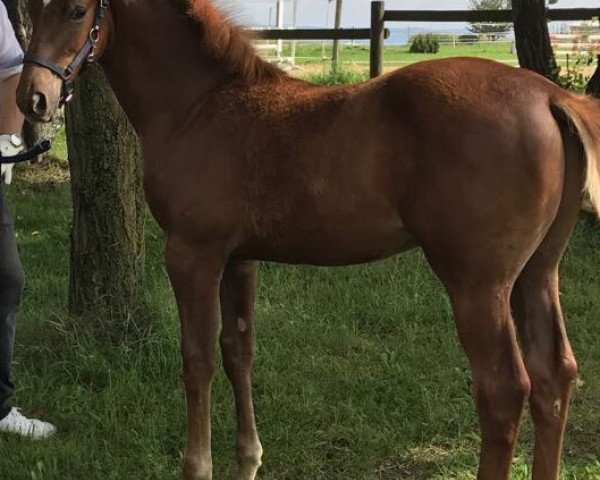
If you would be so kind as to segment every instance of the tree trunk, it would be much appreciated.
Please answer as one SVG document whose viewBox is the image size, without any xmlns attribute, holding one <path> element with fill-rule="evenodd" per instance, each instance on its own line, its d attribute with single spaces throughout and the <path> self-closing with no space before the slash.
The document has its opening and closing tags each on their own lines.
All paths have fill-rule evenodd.
<svg viewBox="0 0 600 480">
<path fill-rule="evenodd" d="M 78 81 L 73 102 L 68 106 L 66 116 L 69 159 L 71 171 L 71 183 L 74 213 L 71 236 L 69 309 L 72 314 L 106 314 L 117 319 L 133 315 L 142 304 L 142 290 L 144 259 L 144 206 L 141 182 L 141 159 L 139 143 L 133 130 L 116 100 L 99 66 L 95 65 L 87 70 Z"/>
<path fill-rule="evenodd" d="M 30 17 L 30 10 L 31 4 L 26 0 L 2 0 L 5 4 L 9 17 L 17 38 L 23 50 L 26 50 L 31 32 L 32 27 Z M 26 145 L 30 147 L 40 142 L 43 137 L 43 128 L 42 124 L 26 122 L 23 127 L 23 135 Z"/>
<path fill-rule="evenodd" d="M 553 53 L 549 35 L 546 10 L 546 0 L 513 0 L 512 5 L 516 45 L 520 66 L 537 72 L 554 81 L 558 80 L 558 67 Z"/>
<path fill-rule="evenodd" d="M 600 55 L 597 55 L 597 61 L 596 68 L 594 73 L 590 79 L 586 88 L 586 93 L 600 99 Z"/>
<path fill-rule="evenodd" d="M 31 30 L 31 23 L 29 18 L 28 3 L 24 0 L 2 0 L 7 8 L 8 15 L 16 35 L 17 39 L 23 48 L 26 47 Z"/>
</svg>

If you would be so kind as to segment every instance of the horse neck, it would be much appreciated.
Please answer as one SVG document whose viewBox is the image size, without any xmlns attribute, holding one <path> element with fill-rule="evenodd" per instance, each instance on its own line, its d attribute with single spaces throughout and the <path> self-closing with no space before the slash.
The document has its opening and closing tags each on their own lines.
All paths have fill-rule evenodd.
<svg viewBox="0 0 600 480">
<path fill-rule="evenodd" d="M 220 86 L 224 86 L 236 80 L 236 75 L 224 59 L 217 59 L 214 52 L 209 51 L 202 40 L 200 27 L 184 14 L 170 0 L 130 0 L 113 2 L 112 28 L 111 39 L 102 61 L 104 67 L 116 95 L 137 132 L 142 137 L 168 134 L 190 111 L 205 96 Z"/>
</svg>

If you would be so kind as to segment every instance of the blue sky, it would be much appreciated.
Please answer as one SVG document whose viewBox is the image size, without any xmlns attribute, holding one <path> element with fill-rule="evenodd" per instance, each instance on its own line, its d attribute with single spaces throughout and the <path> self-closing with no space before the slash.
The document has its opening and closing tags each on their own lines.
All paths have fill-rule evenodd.
<svg viewBox="0 0 600 480">
<path fill-rule="evenodd" d="M 276 0 L 218 0 L 217 3 L 226 6 L 228 11 L 232 12 L 239 22 L 246 25 L 269 25 L 269 17 L 274 23 Z M 333 21 L 333 4 L 326 0 L 298 0 L 298 25 L 303 26 L 325 26 L 328 19 L 330 26 Z M 468 8 L 469 0 L 386 0 L 386 7 L 390 9 L 463 9 Z M 345 26 L 369 26 L 370 0 L 344 0 L 344 9 L 343 22 Z M 554 8 L 585 7 L 599 7 L 599 0 L 560 0 Z M 291 25 L 292 0 L 285 0 L 286 20 L 286 25 Z M 414 26 L 433 26 L 430 24 L 419 24 L 413 23 Z M 396 26 L 403 27 L 402 23 Z"/>
</svg>

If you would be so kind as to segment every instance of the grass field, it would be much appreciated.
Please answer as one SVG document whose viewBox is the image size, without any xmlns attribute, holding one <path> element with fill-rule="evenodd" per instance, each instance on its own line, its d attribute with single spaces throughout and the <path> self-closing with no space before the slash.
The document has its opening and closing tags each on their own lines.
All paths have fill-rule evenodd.
<svg viewBox="0 0 600 480">
<path fill-rule="evenodd" d="M 261 478 L 267 480 L 354 480 L 429 479 L 442 480 L 474 478 L 478 443 L 476 420 L 470 396 L 470 375 L 457 341 L 446 296 L 418 250 L 380 263 L 344 269 L 332 269 L 263 265 L 258 310 L 258 354 L 255 375 L 257 413 L 266 455 Z M 19 243 L 28 280 L 24 304 L 19 316 L 15 364 L 16 404 L 57 424 L 60 433 L 48 442 L 35 443 L 12 437 L 0 436 L 0 478 L 4 480 L 123 480 L 178 479 L 184 438 L 184 407 L 178 344 L 178 321 L 162 263 L 162 235 L 150 221 L 147 236 L 147 311 L 144 319 L 131 319 L 127 322 L 151 323 L 151 328 L 114 344 L 91 336 L 83 325 L 66 317 L 69 192 L 67 183 L 31 184 L 19 179 L 8 191 L 16 219 Z M 600 478 L 600 324 L 600 230 L 595 219 L 585 215 L 580 222 L 563 267 L 563 298 L 571 336 L 580 363 L 581 381 L 575 397 L 567 438 L 565 480 L 592 480 Z M 214 443 L 215 479 L 225 479 L 232 472 L 233 400 L 223 372 L 218 373 L 214 387 Z M 515 465 L 514 479 L 526 480 L 531 443 L 531 428 L 526 424 Z"/>
<path fill-rule="evenodd" d="M 439 52 L 435 54 L 421 54 L 409 52 L 409 46 L 386 46 L 383 54 L 384 67 L 388 69 L 407 65 L 426 60 L 460 56 L 467 56 L 491 59 L 516 66 L 518 63 L 516 53 L 511 52 L 511 43 L 503 41 L 497 42 L 486 42 L 467 44 L 458 43 L 454 45 L 447 43 L 442 43 Z M 296 52 L 296 65 L 306 69 L 313 70 L 320 65 L 329 70 L 331 63 L 332 49 L 331 42 L 298 44 Z M 369 70 L 369 46 L 365 44 L 358 45 L 343 45 L 340 57 L 343 67 L 355 70 Z M 284 43 L 283 57 L 290 56 L 291 43 Z M 561 66 L 566 66 L 566 56 L 561 56 L 558 61 Z M 571 56 L 570 63 L 572 64 L 575 59 Z"/>
<path fill-rule="evenodd" d="M 503 42 L 489 43 L 482 42 L 473 44 L 459 44 L 455 47 L 450 44 L 442 44 L 440 50 L 437 54 L 421 54 L 409 53 L 409 46 L 387 46 L 384 52 L 383 59 L 385 71 L 415 63 L 420 61 L 458 56 L 470 56 L 493 59 L 513 65 L 517 64 L 516 56 L 510 52 L 510 43 Z M 296 65 L 298 69 L 295 74 L 300 76 L 306 73 L 313 73 L 323 71 L 329 71 L 331 64 L 332 47 L 330 42 L 298 44 L 296 52 Z M 369 72 L 369 46 L 364 44 L 344 45 L 341 50 L 340 61 L 343 68 L 355 72 Z M 291 43 L 284 43 L 283 58 L 289 57 L 291 49 Z M 273 51 L 268 54 L 273 55 Z"/>
<path fill-rule="evenodd" d="M 410 54 L 408 46 L 389 46 L 385 48 L 384 63 L 401 65 L 434 58 L 442 58 L 454 56 L 472 56 L 516 63 L 516 55 L 511 53 L 509 42 L 483 42 L 471 44 L 459 44 L 455 47 L 448 44 L 442 44 L 440 50 L 437 54 Z M 323 62 L 323 55 L 327 59 L 331 58 L 331 42 L 326 42 L 324 50 L 321 44 L 298 44 L 297 51 L 298 63 L 302 64 Z M 341 62 L 347 63 L 364 64 L 368 69 L 369 55 L 369 45 L 345 45 L 341 51 Z M 289 50 L 284 50 L 284 56 L 289 55 Z"/>
</svg>

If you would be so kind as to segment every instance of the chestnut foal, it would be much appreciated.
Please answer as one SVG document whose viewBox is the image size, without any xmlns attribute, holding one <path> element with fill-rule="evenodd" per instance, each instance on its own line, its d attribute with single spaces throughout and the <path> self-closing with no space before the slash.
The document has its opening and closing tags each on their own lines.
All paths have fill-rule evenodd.
<svg viewBox="0 0 600 480">
<path fill-rule="evenodd" d="M 101 59 L 108 78 L 143 142 L 145 192 L 152 212 L 167 235 L 166 262 L 180 312 L 188 415 L 184 479 L 205 480 L 212 478 L 210 411 L 210 390 L 220 309 L 223 325 L 220 340 L 225 369 L 233 385 L 237 410 L 238 480 L 253 480 L 261 463 L 262 448 L 257 433 L 251 396 L 256 260 L 323 265 L 344 265 L 380 259 L 419 245 L 450 295 L 459 336 L 471 364 L 482 442 L 478 480 L 507 480 L 524 404 L 528 398 L 535 424 L 534 480 L 557 480 L 567 412 L 577 366 L 566 334 L 559 299 L 558 266 L 579 214 L 583 189 L 587 189 L 596 208 L 600 207 L 600 110 L 592 99 L 571 95 L 533 73 L 482 60 L 461 58 L 421 63 L 357 86 L 324 88 L 294 79 L 259 59 L 241 32 L 207 0 L 112 0 L 42 0 L 38 8 L 32 42 L 18 95 L 21 108 L 32 120 L 50 121 L 66 89 L 88 54 Z"/>
</svg>

